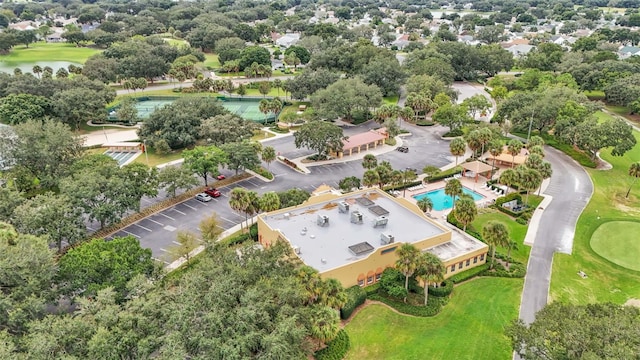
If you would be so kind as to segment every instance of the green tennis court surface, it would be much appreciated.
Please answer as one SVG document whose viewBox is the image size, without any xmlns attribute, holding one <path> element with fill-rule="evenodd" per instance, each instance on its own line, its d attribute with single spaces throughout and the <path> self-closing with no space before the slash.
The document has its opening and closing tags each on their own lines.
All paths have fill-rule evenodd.
<svg viewBox="0 0 640 360">
<path fill-rule="evenodd" d="M 231 112 L 247 120 L 258 122 L 273 121 L 274 114 L 272 113 L 265 114 L 259 111 L 259 101 L 247 100 L 226 100 L 221 102 L 224 107 Z M 148 118 L 153 112 L 162 107 L 175 101 L 176 99 L 151 99 L 147 100 L 139 100 L 135 105 L 136 110 L 137 108 L 139 118 L 144 119 Z"/>
<path fill-rule="evenodd" d="M 138 112 L 138 117 L 142 119 L 146 119 L 156 110 L 164 106 L 165 105 L 170 104 L 175 100 L 146 100 L 144 101 L 140 101 L 136 102 L 134 106 Z"/>
</svg>

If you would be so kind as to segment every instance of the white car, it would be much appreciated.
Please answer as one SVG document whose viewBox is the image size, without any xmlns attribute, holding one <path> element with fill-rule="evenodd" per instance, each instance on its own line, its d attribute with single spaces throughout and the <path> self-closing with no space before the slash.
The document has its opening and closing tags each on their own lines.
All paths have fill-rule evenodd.
<svg viewBox="0 0 640 360">
<path fill-rule="evenodd" d="M 205 193 L 198 193 L 195 197 L 196 200 L 203 202 L 210 202 L 212 199 L 212 197 Z"/>
</svg>

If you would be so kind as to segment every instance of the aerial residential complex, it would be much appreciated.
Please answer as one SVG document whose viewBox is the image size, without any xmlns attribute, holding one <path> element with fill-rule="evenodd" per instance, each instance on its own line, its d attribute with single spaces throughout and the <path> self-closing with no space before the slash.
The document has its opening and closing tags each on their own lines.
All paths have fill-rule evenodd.
<svg viewBox="0 0 640 360">
<path fill-rule="evenodd" d="M 336 278 L 346 287 L 356 285 L 365 286 L 377 282 L 385 268 L 394 266 L 397 258 L 395 251 L 401 243 L 409 243 L 421 250 L 431 252 L 439 257 L 447 268 L 445 279 L 456 273 L 485 263 L 488 246 L 469 236 L 444 226 L 426 217 L 415 205 L 404 199 L 397 199 L 378 189 L 367 189 L 343 195 L 328 189 L 315 194 L 304 204 L 260 215 L 258 219 L 259 241 L 264 247 L 279 241 L 287 241 L 293 249 L 295 254 L 306 264 L 318 270 L 323 278 Z"/>
</svg>

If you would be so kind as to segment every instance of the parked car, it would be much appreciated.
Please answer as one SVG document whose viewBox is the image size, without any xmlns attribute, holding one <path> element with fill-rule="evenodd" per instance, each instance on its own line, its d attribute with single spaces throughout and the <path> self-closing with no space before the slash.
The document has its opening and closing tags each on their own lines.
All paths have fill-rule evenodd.
<svg viewBox="0 0 640 360">
<path fill-rule="evenodd" d="M 409 148 L 406 146 L 401 146 L 397 148 L 397 151 L 404 152 L 402 153 L 407 153 L 409 152 Z"/>
<path fill-rule="evenodd" d="M 212 199 L 212 197 L 205 193 L 198 193 L 195 197 L 196 200 L 203 202 L 210 202 Z"/>
<path fill-rule="evenodd" d="M 418 173 L 417 169 L 409 167 L 408 167 L 404 170 L 409 171 L 410 171 L 416 174 L 418 174 Z"/>
<path fill-rule="evenodd" d="M 216 180 L 221 180 L 226 179 L 226 176 L 222 174 L 218 175 L 216 178 L 218 179 Z"/>
<path fill-rule="evenodd" d="M 204 193 L 208 195 L 213 198 L 216 198 L 221 196 L 221 194 L 219 190 L 215 188 L 210 188 L 210 187 L 205 189 Z"/>
</svg>

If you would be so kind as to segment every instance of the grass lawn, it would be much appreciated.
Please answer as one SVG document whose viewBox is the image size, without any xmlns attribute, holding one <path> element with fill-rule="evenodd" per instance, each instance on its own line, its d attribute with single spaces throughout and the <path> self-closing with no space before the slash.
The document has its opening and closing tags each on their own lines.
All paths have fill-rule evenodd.
<svg viewBox="0 0 640 360">
<path fill-rule="evenodd" d="M 192 93 L 174 92 L 173 89 L 162 89 L 158 90 L 153 90 L 141 92 L 142 91 L 126 93 L 128 94 L 117 95 L 115 101 L 108 106 L 112 106 L 118 103 L 122 98 L 129 97 L 135 98 L 139 97 L 154 96 L 172 96 L 176 97 L 197 96 L 203 97 L 207 96 L 214 97 L 221 95 L 219 93 L 207 92 L 209 93 L 200 92 Z"/>
<path fill-rule="evenodd" d="M 209 69 L 217 69 L 221 67 L 217 54 L 205 54 L 205 57 L 204 66 Z"/>
<path fill-rule="evenodd" d="M 591 100 L 604 100 L 605 96 L 605 95 L 604 91 L 598 90 L 594 90 L 592 91 L 584 91 L 584 94 Z"/>
<path fill-rule="evenodd" d="M 525 237 L 527 232 L 528 226 L 519 224 L 509 216 L 494 209 L 486 208 L 488 209 L 481 209 L 476 219 L 472 222 L 471 226 L 481 233 L 483 225 L 490 221 L 498 221 L 504 223 L 508 228 L 511 239 L 517 243 L 517 248 L 512 250 L 511 255 L 513 259 L 524 264 L 527 263 L 531 248 L 523 243 Z M 497 251 L 503 254 L 507 254 L 507 248 L 498 247 Z"/>
<path fill-rule="evenodd" d="M 134 129 L 133 127 L 129 128 L 125 128 L 118 126 L 111 126 L 108 124 L 101 124 L 98 126 L 90 126 L 85 123 L 81 123 L 79 128 L 76 132 L 77 135 L 82 135 L 94 132 L 104 131 L 104 129 L 117 129 L 125 131 Z"/>
<path fill-rule="evenodd" d="M 605 171 L 587 169 L 595 186 L 592 199 L 578 221 L 575 235 L 572 255 L 558 254 L 554 256 L 550 295 L 553 300 L 581 304 L 595 302 L 611 302 L 621 304 L 632 298 L 640 299 L 640 272 L 629 270 L 605 259 L 593 250 L 590 244 L 592 236 L 599 226 L 609 221 L 637 221 L 640 216 L 640 186 L 637 184 L 633 187 L 629 198 L 625 200 L 625 195 L 633 180 L 627 174 L 630 163 L 640 160 L 640 146 L 636 146 L 622 157 L 612 157 L 610 149 L 601 151 L 602 158 L 613 165 L 613 169 Z M 615 241 L 614 232 L 608 232 L 606 241 L 610 244 Z M 583 279 L 576 273 L 583 270 L 589 278 Z M 640 141 L 640 133 L 634 131 L 635 140 Z M 628 254 L 635 257 L 637 263 L 640 253 Z M 622 231 L 616 227 L 615 232 Z"/>
<path fill-rule="evenodd" d="M 266 96 L 273 97 L 279 97 L 283 100 L 285 92 L 281 89 L 277 89 L 273 87 L 272 87 L 269 92 Z M 263 95 L 258 91 L 260 90 L 256 89 L 246 88 L 246 96 L 258 96 L 262 97 Z M 237 95 L 237 90 L 233 93 Z"/>
<path fill-rule="evenodd" d="M 383 104 L 396 105 L 398 101 L 399 97 L 397 95 L 393 96 L 383 97 Z"/>
<path fill-rule="evenodd" d="M 351 348 L 345 359 L 492 359 L 510 359 L 512 352 L 509 341 L 504 334 L 504 329 L 512 320 L 517 318 L 520 296 L 523 284 L 523 279 L 485 278 L 478 278 L 455 288 L 450 301 L 437 316 L 429 318 L 418 318 L 398 314 L 381 305 L 372 305 L 359 312 L 345 329 L 350 336 Z"/>
<path fill-rule="evenodd" d="M 0 55 L 0 60 L 9 64 L 28 63 L 52 61 L 66 61 L 78 63 L 84 63 L 90 56 L 102 51 L 97 49 L 86 47 L 77 47 L 73 44 L 61 43 L 51 43 L 40 42 L 32 44 L 27 48 L 22 45 L 14 47 L 12 51 L 6 55 Z"/>
<path fill-rule="evenodd" d="M 267 131 L 256 131 L 254 135 L 250 140 L 253 141 L 258 141 L 266 139 L 273 137 L 275 137 L 275 134 L 272 133 Z"/>
<path fill-rule="evenodd" d="M 637 237 L 640 232 L 640 222 L 622 221 L 612 221 L 600 225 L 592 235 L 591 246 L 594 251 L 610 261 L 619 265 L 636 271 L 640 271 L 640 262 L 638 262 L 638 254 L 640 254 L 640 238 Z"/>
<path fill-rule="evenodd" d="M 181 151 L 168 154 L 164 155 L 160 155 L 156 154 L 154 150 L 150 146 L 147 153 L 148 159 L 148 166 L 152 167 L 175 160 L 182 158 Z M 143 153 L 132 162 L 138 163 L 147 164 L 147 160 L 144 153 Z"/>
</svg>

